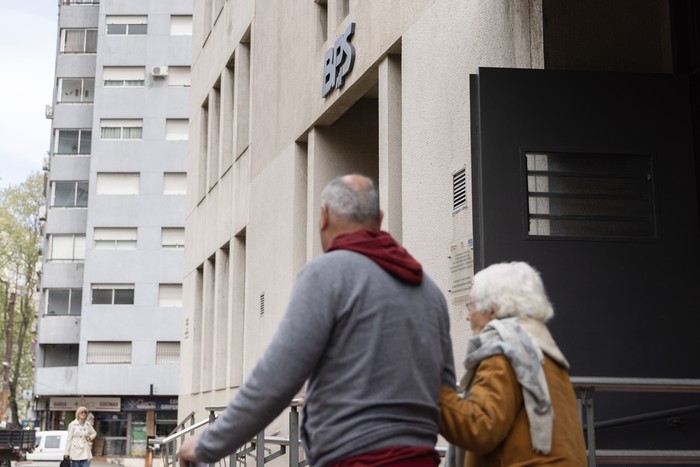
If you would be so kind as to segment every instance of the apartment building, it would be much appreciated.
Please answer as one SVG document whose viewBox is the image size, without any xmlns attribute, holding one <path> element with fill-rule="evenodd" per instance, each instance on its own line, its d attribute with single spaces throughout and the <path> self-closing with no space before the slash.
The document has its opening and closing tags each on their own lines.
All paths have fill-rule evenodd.
<svg viewBox="0 0 700 467">
<path fill-rule="evenodd" d="M 199 419 L 207 417 L 205 407 L 223 405 L 234 395 L 277 330 L 297 272 L 310 259 L 323 253 L 317 233 L 320 191 L 331 178 L 349 172 L 362 172 L 378 181 L 385 229 L 405 245 L 444 291 L 450 305 L 455 356 L 459 375 L 469 334 L 464 305 L 474 271 L 497 261 L 527 260 L 541 271 L 558 314 L 550 326 L 572 365 L 573 376 L 655 376 L 692 377 L 693 362 L 678 356 L 700 352 L 692 331 L 671 330 L 638 317 L 656 316 L 661 305 L 670 320 L 698 321 L 687 313 L 700 299 L 690 277 L 699 277 L 696 152 L 693 146 L 691 105 L 698 109 L 697 72 L 697 9 L 688 1 L 464 0 L 203 0 L 195 3 L 187 186 L 185 267 L 179 416 L 196 409 Z M 642 412 L 651 407 L 630 396 L 611 402 L 596 394 L 598 415 L 612 418 Z M 676 439 L 665 425 L 609 436 L 633 446 L 648 439 Z M 681 353 L 673 351 L 679 340 L 655 348 L 654 364 L 641 357 L 645 343 L 685 331 Z M 267 433 L 289 434 L 284 416 L 269 426 Z"/>
<path fill-rule="evenodd" d="M 45 237 L 37 343 L 35 389 L 36 407 L 43 429 L 60 429 L 68 424 L 78 406 L 85 405 L 93 412 L 98 436 L 93 449 L 96 456 L 141 457 L 146 453 L 146 436 L 167 433 L 176 425 L 178 405 L 187 148 L 192 28 L 192 0 L 60 0 L 58 7 L 58 28 L 54 100 L 46 115 L 52 119 L 51 147 L 45 164 L 47 197 L 43 231 Z"/>
</svg>

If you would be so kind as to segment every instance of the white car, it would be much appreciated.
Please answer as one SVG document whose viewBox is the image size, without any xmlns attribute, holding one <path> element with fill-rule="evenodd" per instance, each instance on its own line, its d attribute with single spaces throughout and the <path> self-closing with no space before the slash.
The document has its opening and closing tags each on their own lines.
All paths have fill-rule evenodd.
<svg viewBox="0 0 700 467">
<path fill-rule="evenodd" d="M 36 461 L 62 461 L 65 452 L 67 436 L 67 431 L 37 431 L 34 451 L 27 454 L 27 460 Z"/>
</svg>

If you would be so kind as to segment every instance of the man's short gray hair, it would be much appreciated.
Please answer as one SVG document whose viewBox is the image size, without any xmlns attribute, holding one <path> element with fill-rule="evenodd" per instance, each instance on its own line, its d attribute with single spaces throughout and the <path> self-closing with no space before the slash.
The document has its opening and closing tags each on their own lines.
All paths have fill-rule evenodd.
<svg viewBox="0 0 700 467">
<path fill-rule="evenodd" d="M 366 181 L 366 185 L 361 186 L 352 183 L 348 183 L 344 180 L 344 176 L 337 177 L 327 184 L 321 195 L 321 205 L 327 206 L 329 213 L 339 218 L 351 220 L 360 224 L 375 223 L 379 222 L 379 194 L 373 182 L 370 178 L 357 175 Z"/>
<path fill-rule="evenodd" d="M 545 291 L 544 285 L 538 272 L 528 264 L 523 262 L 506 262 L 492 265 L 477 273 L 471 290 L 471 298 L 477 310 L 485 312 L 496 308 L 498 318 L 517 317 L 527 317 L 535 319 L 544 323 L 553 317 L 554 311 Z"/>
</svg>

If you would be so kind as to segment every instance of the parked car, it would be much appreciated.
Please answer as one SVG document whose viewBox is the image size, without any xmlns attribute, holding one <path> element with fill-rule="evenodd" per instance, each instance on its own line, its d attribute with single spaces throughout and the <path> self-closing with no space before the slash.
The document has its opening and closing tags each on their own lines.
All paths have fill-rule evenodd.
<svg viewBox="0 0 700 467">
<path fill-rule="evenodd" d="M 27 460 L 38 461 L 62 461 L 65 452 L 67 437 L 67 431 L 40 431 L 36 432 L 36 437 L 35 446 L 33 452 L 27 454 Z"/>
</svg>

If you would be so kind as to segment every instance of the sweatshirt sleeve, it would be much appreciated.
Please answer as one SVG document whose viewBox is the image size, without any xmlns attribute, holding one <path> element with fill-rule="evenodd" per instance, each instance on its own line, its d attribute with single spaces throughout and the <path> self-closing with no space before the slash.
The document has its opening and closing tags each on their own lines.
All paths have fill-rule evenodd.
<svg viewBox="0 0 700 467">
<path fill-rule="evenodd" d="M 522 402 L 522 393 L 513 371 L 505 356 L 495 356 L 481 362 L 474 377 L 469 395 L 466 399 L 462 399 L 452 387 L 442 386 L 441 391 L 440 406 L 441 410 L 440 433 L 451 443 L 479 455 L 490 452 L 506 437 L 514 423 L 518 410 Z"/>
<path fill-rule="evenodd" d="M 213 424 L 201 434 L 195 450 L 197 457 L 204 462 L 214 462 L 234 452 L 260 432 L 285 409 L 310 375 L 321 357 L 333 328 L 334 318 L 332 298 L 332 284 L 327 284 L 327 278 L 322 269 L 310 267 L 313 262 L 301 271 L 294 286 L 286 312 L 268 348 L 234 398 Z"/>
</svg>

